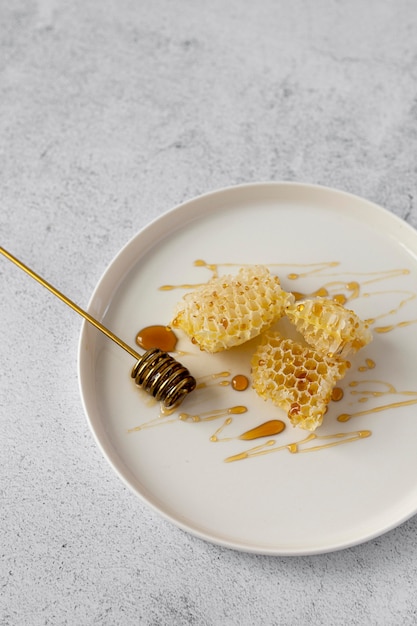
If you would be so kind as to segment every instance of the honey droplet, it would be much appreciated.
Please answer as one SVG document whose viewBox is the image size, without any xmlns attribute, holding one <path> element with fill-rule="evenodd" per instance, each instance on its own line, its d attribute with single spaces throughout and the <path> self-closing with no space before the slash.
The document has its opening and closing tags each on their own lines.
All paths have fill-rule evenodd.
<svg viewBox="0 0 417 626">
<path fill-rule="evenodd" d="M 170 327 L 161 325 L 153 325 L 144 328 L 137 333 L 136 342 L 142 349 L 149 350 L 153 348 L 158 348 L 166 352 L 170 352 L 173 351 L 177 343 L 177 337 Z"/>
<path fill-rule="evenodd" d="M 280 420 L 270 420 L 256 427 L 245 432 L 239 436 L 239 439 L 244 440 L 252 440 L 263 437 L 276 435 L 282 432 L 285 428 L 285 423 Z"/>
<path fill-rule="evenodd" d="M 307 296 L 306 295 L 300 292 L 293 291 L 292 293 L 295 299 L 295 301 L 298 301 L 303 299 Z"/>
<path fill-rule="evenodd" d="M 313 293 L 312 295 L 316 297 L 327 297 L 329 296 L 329 292 L 328 291 L 325 287 L 322 287 L 320 288 L 314 292 Z"/>
<path fill-rule="evenodd" d="M 232 378 L 231 384 L 233 389 L 237 391 L 243 391 L 247 389 L 249 384 L 249 381 L 247 377 L 243 375 L 239 374 Z"/>
<path fill-rule="evenodd" d="M 351 293 L 352 291 L 352 299 L 358 297 L 360 292 L 360 285 L 358 282 L 354 281 L 347 283 L 346 287 Z"/>
<path fill-rule="evenodd" d="M 333 296 L 333 301 L 334 301 L 339 304 L 344 305 L 346 304 L 347 300 L 346 296 L 343 294 L 337 294 Z"/>
<path fill-rule="evenodd" d="M 301 409 L 301 407 L 299 403 L 295 402 L 293 402 L 290 407 L 288 414 L 291 418 L 291 416 L 296 416 L 300 413 Z"/>
<path fill-rule="evenodd" d="M 247 407 L 238 405 L 230 408 L 227 411 L 228 414 L 241 414 L 247 412 Z"/>
<path fill-rule="evenodd" d="M 351 415 L 346 413 L 338 416 L 337 419 L 340 422 L 346 422 L 350 420 L 351 419 Z"/>
<path fill-rule="evenodd" d="M 341 400 L 344 396 L 344 390 L 339 387 L 335 387 L 332 392 L 331 396 L 331 400 L 337 402 Z"/>
<path fill-rule="evenodd" d="M 358 367 L 358 371 L 363 372 L 364 372 L 370 369 L 374 369 L 376 367 L 376 363 L 371 359 L 367 358 L 365 361 L 366 365 L 363 365 Z"/>
</svg>

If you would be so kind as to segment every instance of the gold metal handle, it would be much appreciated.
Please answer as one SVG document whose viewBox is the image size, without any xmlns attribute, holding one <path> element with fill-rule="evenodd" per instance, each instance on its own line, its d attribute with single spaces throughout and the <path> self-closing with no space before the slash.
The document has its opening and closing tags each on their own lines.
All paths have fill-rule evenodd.
<svg viewBox="0 0 417 626">
<path fill-rule="evenodd" d="M 140 359 L 141 355 L 134 350 L 127 344 L 108 329 L 97 320 L 52 285 L 26 265 L 2 247 L 0 247 L 0 253 L 2 254 L 30 276 L 47 289 L 94 326 L 136 359 Z"/>
<path fill-rule="evenodd" d="M 148 351 L 142 356 L 91 315 L 80 307 L 56 288 L 9 252 L 0 246 L 0 253 L 48 290 L 137 360 L 131 375 L 135 380 L 137 385 L 143 388 L 157 399 L 162 401 L 169 408 L 180 404 L 186 395 L 195 389 L 196 382 L 187 369 L 166 353 L 156 348 Z"/>
</svg>

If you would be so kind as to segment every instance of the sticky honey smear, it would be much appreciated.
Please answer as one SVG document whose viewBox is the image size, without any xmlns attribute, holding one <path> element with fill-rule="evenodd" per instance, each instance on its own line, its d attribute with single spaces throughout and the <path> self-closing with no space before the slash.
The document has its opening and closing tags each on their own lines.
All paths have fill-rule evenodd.
<svg viewBox="0 0 417 626">
<path fill-rule="evenodd" d="M 293 425 L 309 431 L 314 431 L 322 422 L 336 384 L 345 374 L 349 366 L 348 362 L 336 357 L 324 356 L 309 346 L 304 346 L 297 342 L 283 337 L 277 332 L 270 332 L 265 334 L 251 361 L 252 369 L 253 387 L 260 397 L 273 403 L 287 412 L 289 420 Z"/>
<path fill-rule="evenodd" d="M 185 295 L 183 299 L 177 306 L 172 326 L 183 330 L 199 348 L 212 354 L 244 343 L 258 336 L 284 315 L 287 306 L 295 301 L 293 296 L 282 290 L 278 277 L 272 275 L 266 266 L 244 266 L 237 274 L 212 278 L 208 283 Z"/>
<path fill-rule="evenodd" d="M 303 301 L 290 304 L 287 308 L 286 315 L 305 339 L 315 350 L 324 355 L 337 356 L 345 359 L 349 354 L 353 354 L 366 345 L 372 340 L 372 335 L 366 323 L 361 320 L 354 312 L 344 307 L 340 304 L 330 299 L 316 298 L 318 299 L 307 299 Z"/>
</svg>

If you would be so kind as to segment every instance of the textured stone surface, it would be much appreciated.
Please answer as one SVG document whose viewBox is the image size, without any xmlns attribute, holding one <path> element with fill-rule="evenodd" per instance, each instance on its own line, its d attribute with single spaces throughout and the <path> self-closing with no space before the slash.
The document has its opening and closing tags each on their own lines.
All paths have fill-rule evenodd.
<svg viewBox="0 0 417 626">
<path fill-rule="evenodd" d="M 0 0 L 0 242 L 85 306 L 100 276 L 119 249 L 145 224 L 173 206 L 200 193 L 236 183 L 269 180 L 296 180 L 338 187 L 378 202 L 416 227 L 417 81 L 417 6 L 413 0 L 327 1 L 242 0 L 146 1 L 130 0 Z M 416 579 L 417 569 L 417 518 L 362 546 L 318 557 L 272 558 L 235 553 L 197 540 L 167 523 L 124 488 L 95 445 L 84 418 L 77 384 L 77 347 L 81 320 L 18 270 L 0 258 L 0 499 L 0 625 L 86 624 L 202 625 L 303 624 L 415 624 L 417 619 Z"/>
</svg>

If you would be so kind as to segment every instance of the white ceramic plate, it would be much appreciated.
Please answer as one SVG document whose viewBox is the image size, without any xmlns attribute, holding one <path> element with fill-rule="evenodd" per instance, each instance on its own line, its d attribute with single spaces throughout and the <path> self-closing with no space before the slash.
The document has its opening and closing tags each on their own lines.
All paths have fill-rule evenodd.
<svg viewBox="0 0 417 626">
<path fill-rule="evenodd" d="M 327 552 L 361 543 L 398 525 L 417 512 L 417 406 L 416 346 L 417 342 L 417 234 L 411 227 L 387 211 L 358 197 L 323 187 L 288 183 L 242 185 L 208 194 L 181 205 L 150 224 L 123 248 L 107 269 L 94 293 L 88 310 L 133 347 L 137 331 L 151 324 L 169 324 L 175 305 L 187 290 L 180 285 L 204 283 L 213 275 L 208 267 L 194 265 L 197 259 L 218 267 L 220 273 L 232 273 L 245 264 L 265 264 L 280 277 L 284 289 L 310 293 L 326 285 L 331 295 L 342 293 L 351 298 L 347 304 L 363 318 L 373 318 L 374 341 L 352 359 L 352 366 L 341 384 L 345 398 L 331 404 L 316 440 L 300 444 L 295 454 L 289 444 L 300 442 L 309 433 L 289 426 L 278 436 L 246 442 L 236 438 L 245 431 L 270 419 L 286 419 L 285 413 L 260 399 L 251 388 L 239 393 L 226 383 L 238 372 L 250 377 L 249 360 L 255 344 L 213 356 L 199 352 L 183 334 L 177 347 L 182 355 L 174 354 L 198 379 L 210 383 L 190 395 L 176 413 L 161 418 L 159 406 L 134 384 L 129 375 L 134 359 L 92 327 L 84 323 L 79 347 L 79 369 L 81 392 L 88 420 L 100 448 L 116 472 L 133 491 L 179 527 L 199 537 L 230 548 L 271 555 L 295 555 Z M 250 451 L 256 446 L 267 453 L 225 463 L 226 458 Z M 210 439 L 230 416 L 233 420 L 218 436 L 219 442 Z M 245 414 L 226 414 L 236 404 L 247 407 Z M 183 412 L 201 417 L 198 422 L 178 419 Z M 337 420 L 341 413 L 358 414 L 345 423 Z M 168 284 L 176 288 L 160 290 Z M 222 413 L 215 419 L 202 419 Z"/>
</svg>

